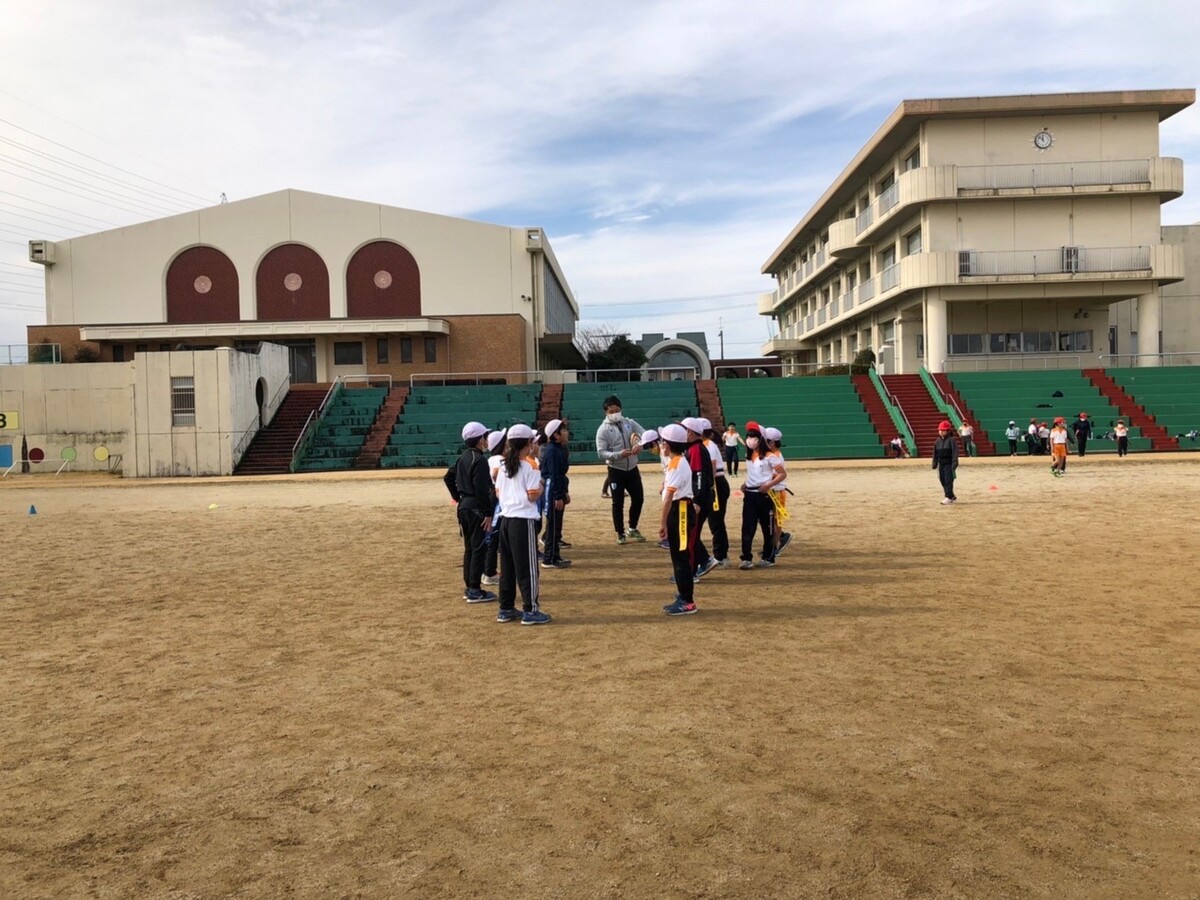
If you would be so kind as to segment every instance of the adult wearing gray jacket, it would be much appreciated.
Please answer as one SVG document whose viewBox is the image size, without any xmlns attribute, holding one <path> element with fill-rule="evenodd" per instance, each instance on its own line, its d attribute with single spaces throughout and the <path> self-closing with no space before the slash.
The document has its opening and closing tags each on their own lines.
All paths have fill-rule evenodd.
<svg viewBox="0 0 1200 900">
<path fill-rule="evenodd" d="M 596 434 L 596 447 L 598 456 L 606 465 L 612 503 L 612 518 L 618 544 L 624 544 L 631 540 L 641 542 L 646 540 L 637 528 L 644 501 L 644 494 L 638 464 L 640 437 L 644 430 L 637 421 L 623 417 L 621 401 L 617 396 L 611 395 L 603 401 L 605 417 Z M 625 529 L 624 504 L 626 492 L 630 497 L 629 528 Z"/>
</svg>

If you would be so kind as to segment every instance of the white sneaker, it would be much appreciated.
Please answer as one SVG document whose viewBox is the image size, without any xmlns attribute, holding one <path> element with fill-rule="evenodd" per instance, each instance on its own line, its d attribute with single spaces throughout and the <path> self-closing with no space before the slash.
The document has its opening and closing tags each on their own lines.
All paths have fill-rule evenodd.
<svg viewBox="0 0 1200 900">
<path fill-rule="evenodd" d="M 952 505 L 954 501 L 949 498 L 943 498 L 940 505 Z"/>
<path fill-rule="evenodd" d="M 499 576 L 489 576 L 485 574 L 481 579 L 481 583 L 485 585 L 499 585 Z"/>
</svg>

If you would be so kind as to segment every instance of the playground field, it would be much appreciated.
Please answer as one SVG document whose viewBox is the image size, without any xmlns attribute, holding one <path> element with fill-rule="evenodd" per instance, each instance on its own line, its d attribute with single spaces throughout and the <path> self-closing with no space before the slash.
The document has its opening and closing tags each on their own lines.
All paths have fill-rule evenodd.
<svg viewBox="0 0 1200 900">
<path fill-rule="evenodd" d="M 0 521 L 5 533 L 0 629 L 0 897 L 292 897 L 1200 897 L 1200 454 L 1072 460 L 1066 479 L 1052 479 L 1042 459 L 964 461 L 957 506 L 945 508 L 928 461 L 792 465 L 794 542 L 774 570 L 719 570 L 697 585 L 698 616 L 667 619 L 669 558 L 652 544 L 616 547 L 598 470 L 578 471 L 565 527 L 573 569 L 543 572 L 543 606 L 556 620 L 545 628 L 494 623 L 495 607 L 462 602 L 461 547 L 440 473 L 148 483 L 38 476 L 0 483 Z"/>
</svg>

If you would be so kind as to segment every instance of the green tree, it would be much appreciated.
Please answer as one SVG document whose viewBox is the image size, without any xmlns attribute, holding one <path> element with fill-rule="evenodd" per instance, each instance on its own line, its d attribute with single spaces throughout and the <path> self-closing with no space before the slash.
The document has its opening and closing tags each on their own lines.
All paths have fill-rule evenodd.
<svg viewBox="0 0 1200 900">
<path fill-rule="evenodd" d="M 596 380 L 605 381 L 620 381 L 629 380 L 629 372 L 617 372 L 611 370 L 625 370 L 638 369 L 646 363 L 646 355 L 644 350 L 624 335 L 617 335 L 604 350 L 594 351 L 587 356 L 588 369 L 612 371 L 611 376 L 599 375 Z"/>
</svg>

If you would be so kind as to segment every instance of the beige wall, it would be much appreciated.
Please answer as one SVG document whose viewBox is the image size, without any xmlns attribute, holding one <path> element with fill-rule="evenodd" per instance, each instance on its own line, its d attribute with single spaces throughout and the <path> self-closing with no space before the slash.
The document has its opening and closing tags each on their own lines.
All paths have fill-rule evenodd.
<svg viewBox="0 0 1200 900">
<path fill-rule="evenodd" d="M 77 459 L 70 468 L 85 471 L 108 471 L 111 462 L 95 460 L 94 451 L 102 446 L 114 457 L 113 464 L 119 465 L 116 458 L 126 454 L 133 423 L 134 364 L 95 364 L 0 366 L 0 411 L 19 411 L 19 431 L 0 431 L 0 442 L 13 445 L 13 459 L 20 459 L 22 438 L 26 441 L 28 450 L 42 449 L 47 461 L 31 467 L 32 472 L 56 471 L 61 464 L 63 448 L 75 448 Z"/>
<path fill-rule="evenodd" d="M 972 249 L 992 251 L 1059 248 L 1063 246 L 1108 247 L 1148 246 L 1159 243 L 1160 205 L 1157 196 L 1137 196 L 1046 198 L 1015 200 L 978 200 L 930 206 L 930 250 Z"/>
<path fill-rule="evenodd" d="M 126 471 L 138 477 L 150 477 L 231 474 L 235 465 L 234 452 L 248 431 L 257 429 L 258 410 L 255 400 L 255 387 L 260 377 L 265 380 L 265 399 L 269 404 L 288 377 L 287 349 L 266 343 L 257 355 L 224 348 L 211 351 L 191 351 L 140 354 L 135 361 L 133 459 Z M 173 425 L 171 378 L 192 376 L 195 393 L 195 425 Z M 268 408 L 267 417 L 275 411 Z"/>
<path fill-rule="evenodd" d="M 1065 161 L 1085 161 L 1107 159 L 1139 159 L 1159 156 L 1159 124 L 1157 112 L 1142 112 L 1071 115 L 1048 113 L 1042 116 L 953 119 L 931 119 L 922 125 L 923 165 L 971 165 L 1042 164 Z M 1053 134 L 1054 142 L 1049 151 L 1039 151 L 1032 143 L 1033 136 L 1045 128 Z"/>
<path fill-rule="evenodd" d="M 1200 364 L 1200 224 L 1182 226 L 1166 226 L 1162 228 L 1162 243 L 1184 246 L 1184 281 L 1165 285 L 1161 288 L 1163 352 L 1194 354 L 1188 358 L 1166 359 L 1166 364 Z M 1137 330 L 1137 298 L 1132 298 L 1116 304 L 1111 308 L 1109 322 L 1116 330 L 1118 354 L 1128 354 L 1136 352 L 1133 335 Z M 1127 358 L 1116 362 L 1123 365 L 1130 364 Z"/>
</svg>

